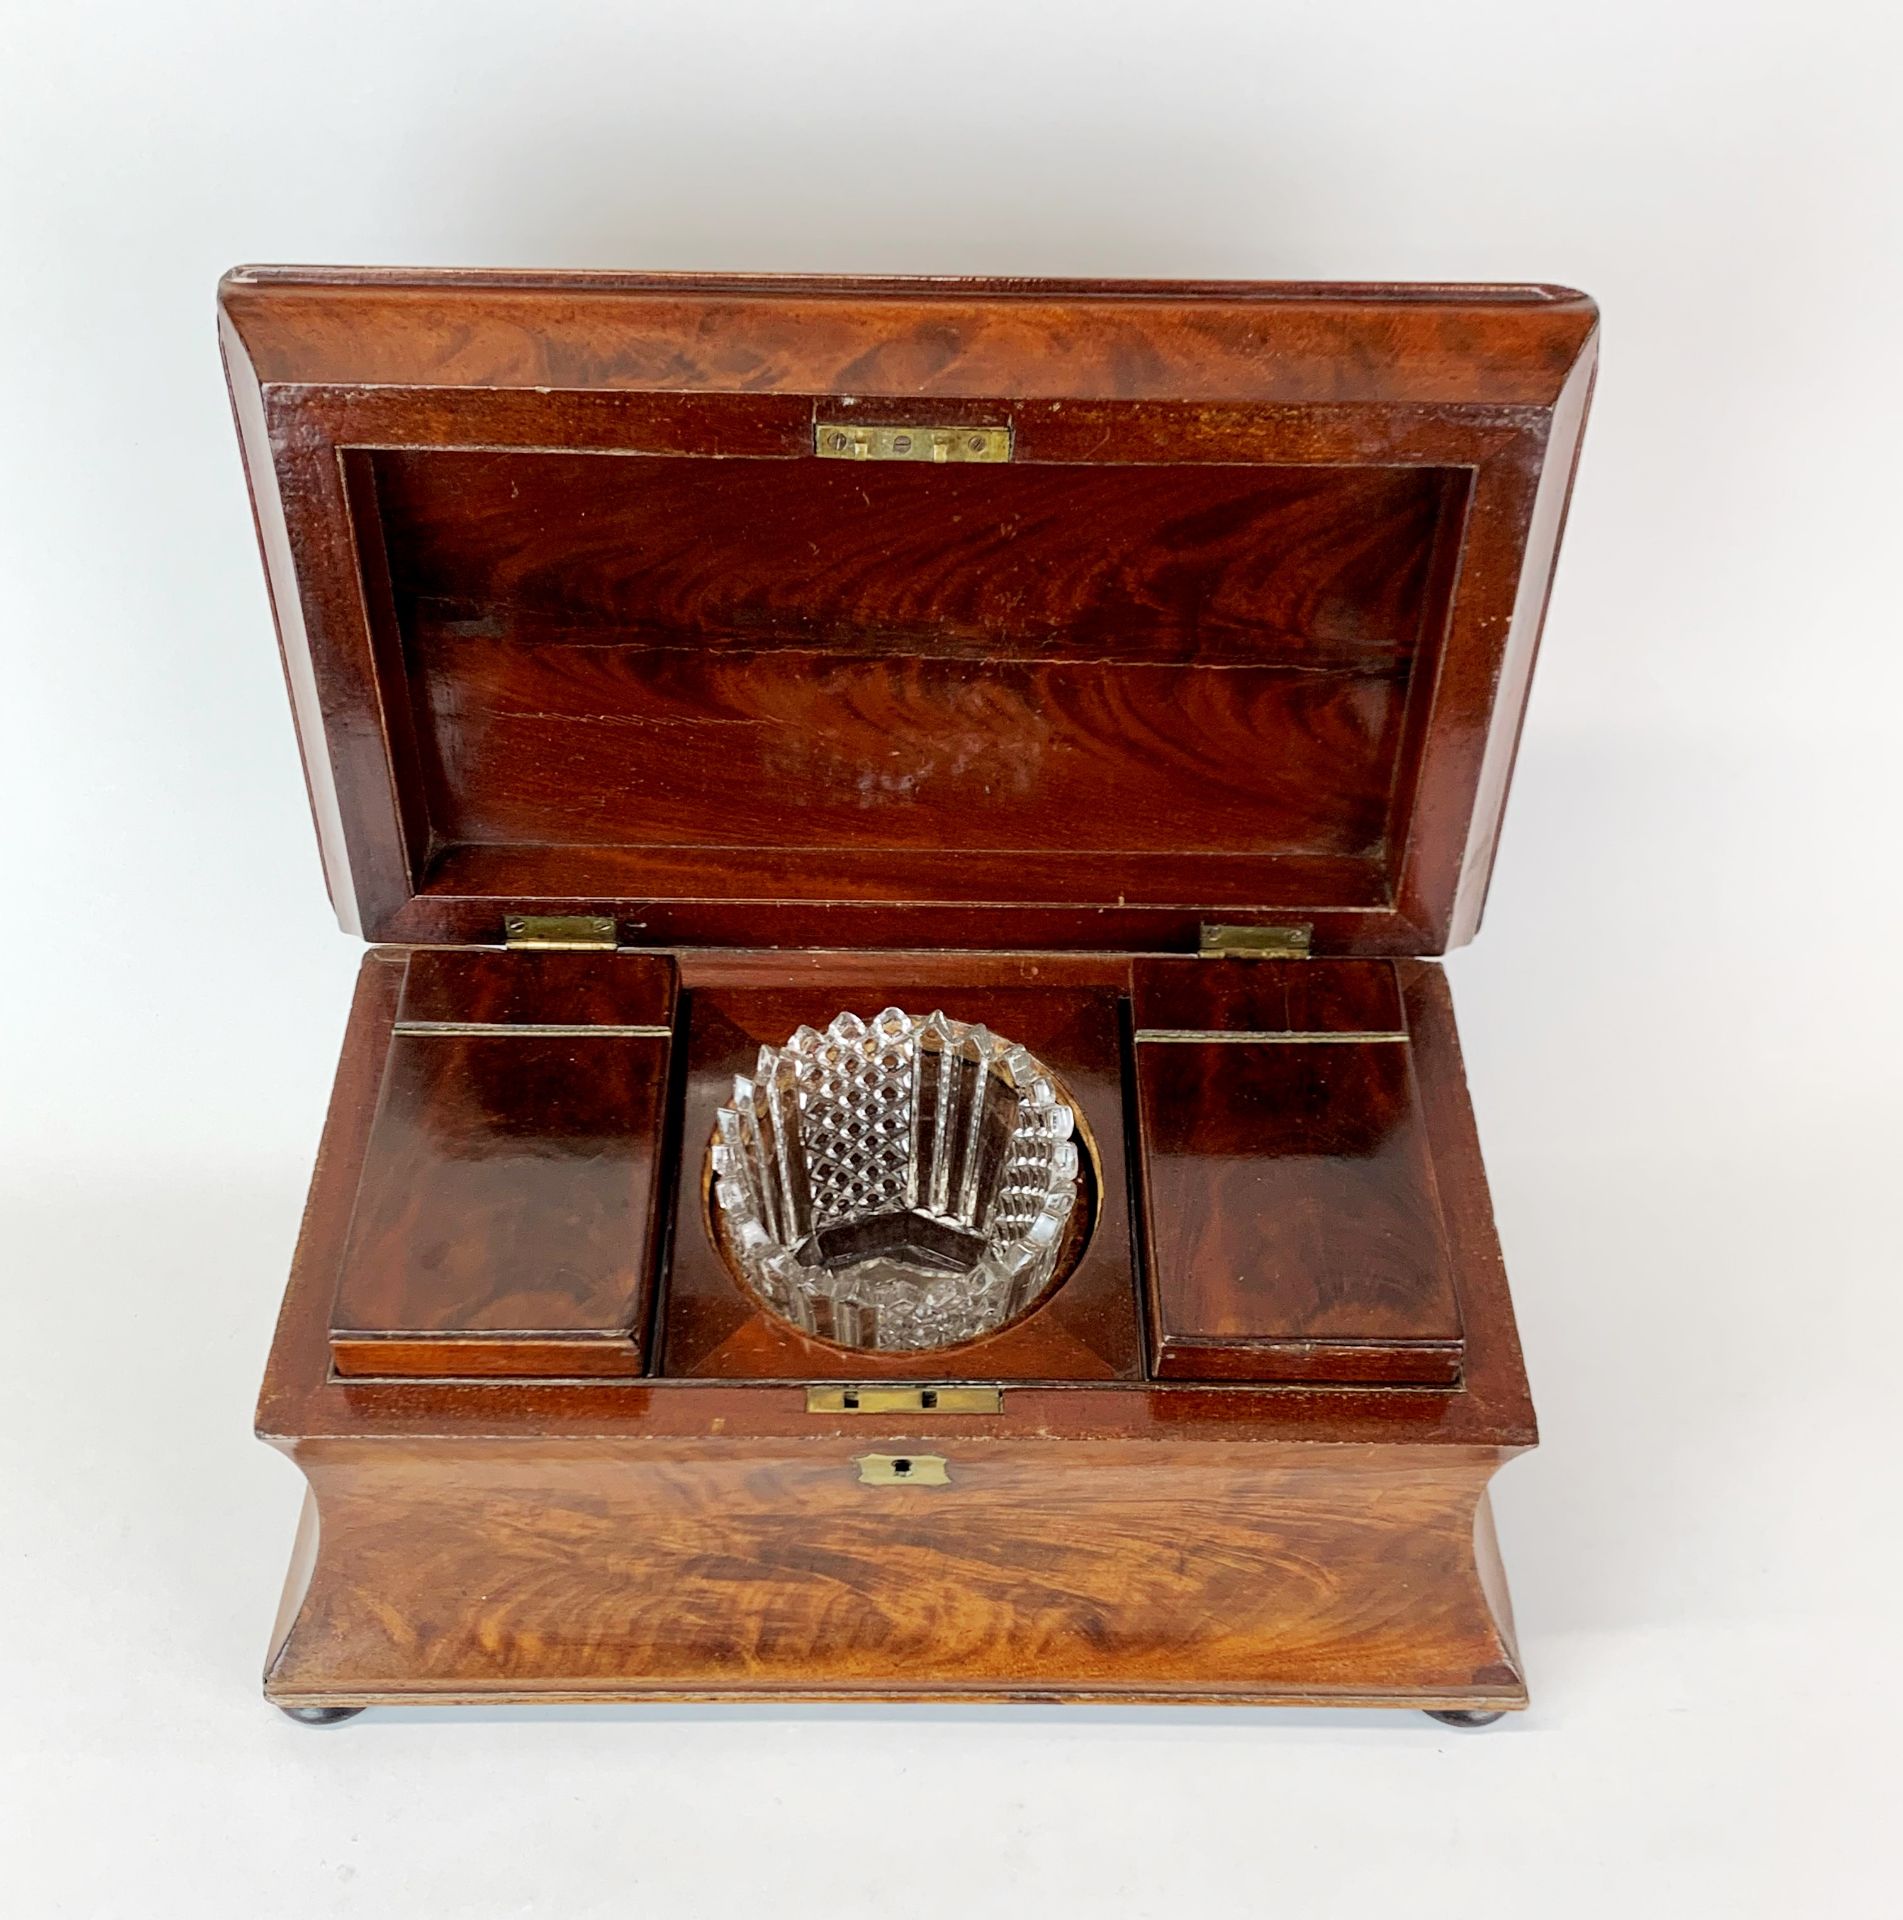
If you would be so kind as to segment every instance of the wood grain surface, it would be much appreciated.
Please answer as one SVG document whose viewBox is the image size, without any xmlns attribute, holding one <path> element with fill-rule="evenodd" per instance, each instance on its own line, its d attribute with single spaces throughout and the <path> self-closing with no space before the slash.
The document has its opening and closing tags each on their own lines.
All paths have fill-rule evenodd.
<svg viewBox="0 0 1903 1920">
<path fill-rule="evenodd" d="M 1136 1378 L 1006 1385 L 998 1413 L 809 1414 L 798 1381 L 742 1378 L 347 1379 L 328 1369 L 331 1294 L 366 1156 L 409 955 L 377 950 L 366 958 L 291 1285 L 260 1404 L 259 1428 L 303 1467 L 318 1497 L 292 1570 L 266 1690 L 285 1705 L 420 1700 L 823 1697 L 1188 1700 L 1489 1707 L 1525 1701 L 1483 1490 L 1492 1471 L 1535 1438 L 1439 969 L 1411 962 L 1396 969 L 1467 1335 L 1466 1366 L 1456 1390 L 1215 1385 Z M 688 994 L 756 999 L 778 1018 L 790 997 L 878 999 L 892 955 L 688 955 Z M 942 995 L 1115 993 L 1129 957 L 910 955 L 904 978 Z M 943 1456 L 947 1486 L 864 1487 L 854 1462 L 870 1452 Z M 1365 1005 L 1367 985 L 1311 1004 Z"/>
<path fill-rule="evenodd" d="M 742 850 L 910 850 L 956 865 L 960 853 L 1376 854 L 1384 831 L 1431 550 L 1442 529 L 1444 481 L 1433 469 L 1205 467 L 849 467 L 835 462 L 393 451 L 375 457 L 383 558 L 408 671 L 432 844 Z"/>
<path fill-rule="evenodd" d="M 1148 1256 L 1145 1267 L 1154 1366 L 1162 1377 L 1272 1381 L 1352 1381 L 1452 1385 L 1460 1378 L 1464 1339 L 1398 975 L 1389 963 L 1357 961 L 1254 962 L 1158 960 L 1134 965 L 1135 1083 Z"/>
<path fill-rule="evenodd" d="M 1383 961 L 1334 960 L 1323 963 L 1258 959 L 1209 961 L 1201 959 L 1137 957 L 1130 968 L 1133 1027 L 1139 1032 L 1200 1031 L 1279 1034 L 1389 1034 L 1406 1029 L 1400 977 L 1395 966 Z"/>
<path fill-rule="evenodd" d="M 616 633 L 674 647 L 821 650 L 874 658 L 891 653 L 979 661 L 1011 657 L 1304 665 L 1386 665 L 1413 652 L 1446 487 L 1434 469 L 1071 465 L 934 466 L 586 453 L 391 450 L 374 455 L 378 509 L 394 595 L 448 647 L 473 632 L 588 643 Z"/>
<path fill-rule="evenodd" d="M 510 908 L 607 912 L 677 944 L 1183 948 L 1201 917 L 1312 919 L 1318 952 L 1431 952 L 1470 934 L 1484 891 L 1592 371 L 1592 303 L 1559 289 L 843 283 L 246 271 L 222 289 L 226 358 L 333 897 L 348 926 L 411 942 L 490 941 Z M 814 459 L 815 419 L 851 404 L 861 418 L 1011 425 L 1010 467 L 863 469 Z"/>
<path fill-rule="evenodd" d="M 273 1657 L 266 1688 L 275 1701 L 824 1696 L 1313 1701 L 1516 1706 L 1526 1697 L 1509 1627 L 1488 1600 L 1475 1527 L 1494 1456 L 1443 1450 L 934 1441 L 948 1462 L 945 1487 L 862 1485 L 852 1438 L 770 1448 L 738 1438 L 662 1447 L 600 1441 L 506 1446 L 313 1442 L 298 1449 L 320 1508 L 316 1562 L 294 1626 Z"/>
<path fill-rule="evenodd" d="M 1405 1042 L 1303 1042 L 1277 1038 L 1242 1042 L 1139 1044 L 1137 1059 L 1149 1256 L 1147 1268 L 1157 1371 L 1168 1378 L 1454 1383 L 1460 1375 L 1462 1324 L 1442 1238 L 1438 1204 Z"/>
<path fill-rule="evenodd" d="M 656 1252 L 664 1223 L 657 1215 L 668 1091 L 673 988 L 673 962 L 650 954 L 492 953 L 417 954 L 408 965 L 338 1279 L 330 1336 L 332 1360 L 342 1375 L 637 1375 L 645 1371 Z"/>
</svg>

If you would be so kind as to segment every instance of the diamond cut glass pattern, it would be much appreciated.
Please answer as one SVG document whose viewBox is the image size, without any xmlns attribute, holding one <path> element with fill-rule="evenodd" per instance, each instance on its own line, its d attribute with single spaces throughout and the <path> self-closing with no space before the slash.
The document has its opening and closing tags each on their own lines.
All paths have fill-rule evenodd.
<svg viewBox="0 0 1903 1920">
<path fill-rule="evenodd" d="M 810 1334 L 864 1350 L 917 1351 L 968 1341 L 1000 1327 L 1030 1306 L 1052 1278 L 1080 1185 L 1073 1116 L 1046 1071 L 1025 1049 L 976 1025 L 888 1008 L 869 1021 L 841 1012 L 823 1032 L 803 1026 L 780 1048 L 762 1048 L 753 1078 L 736 1078 L 733 1102 L 719 1111 L 712 1155 L 715 1198 L 731 1249 L 749 1283 L 775 1312 Z"/>
</svg>

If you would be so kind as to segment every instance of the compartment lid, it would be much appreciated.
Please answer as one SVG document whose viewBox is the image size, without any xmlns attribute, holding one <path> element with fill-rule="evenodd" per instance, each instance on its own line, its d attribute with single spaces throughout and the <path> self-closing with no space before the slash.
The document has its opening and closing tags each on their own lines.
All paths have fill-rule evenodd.
<svg viewBox="0 0 1903 1920">
<path fill-rule="evenodd" d="M 331 895 L 345 927 L 382 941 L 495 942 L 509 913 L 609 915 L 633 944 L 1194 949 L 1203 923 L 1309 926 L 1316 952 L 1435 953 L 1472 935 L 1483 901 L 1596 357 L 1596 309 L 1566 289 L 708 278 L 256 269 L 228 275 L 220 297 L 225 356 Z"/>
</svg>

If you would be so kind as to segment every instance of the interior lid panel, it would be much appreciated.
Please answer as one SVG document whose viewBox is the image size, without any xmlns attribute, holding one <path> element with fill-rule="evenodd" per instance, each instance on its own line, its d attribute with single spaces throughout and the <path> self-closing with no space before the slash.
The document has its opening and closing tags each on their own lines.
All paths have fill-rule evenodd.
<svg viewBox="0 0 1903 1920">
<path fill-rule="evenodd" d="M 777 857 L 775 885 L 792 898 L 830 890 L 825 855 L 903 853 L 888 898 L 995 897 L 956 886 L 965 856 L 1022 856 L 1001 897 L 1026 894 L 1035 864 L 1140 855 L 1335 856 L 1381 861 L 1446 483 L 1437 470 L 849 466 L 826 462 L 441 452 L 376 456 L 384 556 L 421 754 L 430 841 L 439 851 L 502 846 Z M 1102 904 L 1103 859 L 1061 885 L 1061 897 Z"/>
</svg>

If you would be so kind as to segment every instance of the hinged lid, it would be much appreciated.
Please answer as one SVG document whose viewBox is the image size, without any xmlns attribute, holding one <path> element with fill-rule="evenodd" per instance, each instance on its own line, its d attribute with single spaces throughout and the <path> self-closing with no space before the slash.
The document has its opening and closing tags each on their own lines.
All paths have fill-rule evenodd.
<svg viewBox="0 0 1903 1920">
<path fill-rule="evenodd" d="M 605 917 L 630 943 L 1199 950 L 1201 927 L 1309 927 L 1316 953 L 1436 952 L 1471 936 L 1484 895 L 1591 381 L 1596 310 L 1565 289 L 767 280 L 254 269 L 231 274 L 220 293 L 226 358 L 331 891 L 344 924 L 379 940 L 494 943 L 507 916 Z"/>
</svg>

